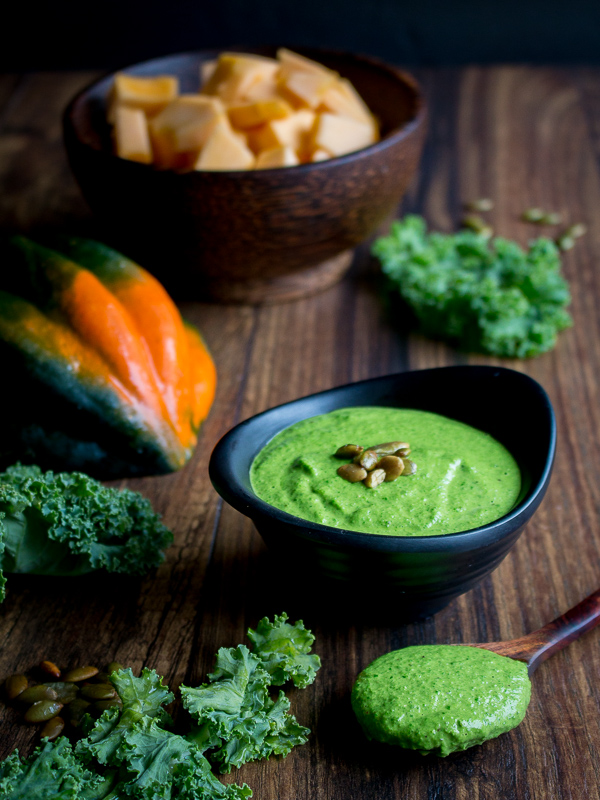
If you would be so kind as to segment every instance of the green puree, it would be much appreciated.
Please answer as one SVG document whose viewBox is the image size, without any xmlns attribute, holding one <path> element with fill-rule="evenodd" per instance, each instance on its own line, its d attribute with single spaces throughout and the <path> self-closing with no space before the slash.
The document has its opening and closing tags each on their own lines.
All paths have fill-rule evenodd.
<svg viewBox="0 0 600 800">
<path fill-rule="evenodd" d="M 427 645 L 410 647 L 390 652 L 374 661 L 359 675 L 352 692 L 352 706 L 367 738 L 441 756 L 465 749 L 496 737 L 518 725 L 524 718 L 530 700 L 531 686 L 526 664 L 486 650 L 467 646 Z"/>
<path fill-rule="evenodd" d="M 257 455 L 251 467 L 251 483 L 257 495 L 270 504 L 306 520 L 335 527 L 370 533 L 411 536 L 444 534 L 476 528 L 501 517 L 513 507 L 519 494 L 521 482 L 519 468 L 510 453 L 490 435 L 454 420 L 425 411 L 378 407 L 357 407 L 337 410 L 296 423 L 275 436 Z M 417 464 L 417 472 L 371 489 L 361 483 L 352 484 L 337 475 L 336 470 L 343 463 L 333 455 L 340 446 L 350 443 L 366 447 L 389 441 L 407 441 L 411 446 L 410 458 Z"/>
</svg>

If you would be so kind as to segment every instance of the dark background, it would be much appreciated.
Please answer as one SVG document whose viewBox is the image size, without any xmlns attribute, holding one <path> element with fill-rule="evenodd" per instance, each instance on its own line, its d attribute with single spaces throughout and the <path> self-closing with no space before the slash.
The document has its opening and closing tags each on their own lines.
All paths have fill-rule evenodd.
<svg viewBox="0 0 600 800">
<path fill-rule="evenodd" d="M 9 70 L 112 68 L 160 55 L 183 50 L 251 44 L 279 44 L 334 47 L 371 54 L 396 63 L 422 65 L 509 62 L 550 63 L 600 63 L 600 0 L 395 0 L 183 0 L 106 0 L 101 4 L 71 0 L 48 2 L 38 5 L 13 0 L 4 4 L 0 26 L 0 69 Z"/>
</svg>

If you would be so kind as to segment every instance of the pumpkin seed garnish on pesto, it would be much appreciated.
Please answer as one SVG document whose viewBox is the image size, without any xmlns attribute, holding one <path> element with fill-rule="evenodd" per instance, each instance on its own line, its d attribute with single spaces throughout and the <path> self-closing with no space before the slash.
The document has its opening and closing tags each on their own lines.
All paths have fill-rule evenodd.
<svg viewBox="0 0 600 800">
<path fill-rule="evenodd" d="M 384 482 L 392 482 L 402 475 L 413 475 L 416 471 L 416 464 L 405 457 L 411 452 L 410 443 L 399 441 L 392 441 L 363 448 L 359 445 L 349 444 L 338 448 L 334 454 L 336 458 L 353 458 L 353 463 L 337 468 L 337 475 L 351 483 L 357 483 L 361 481 L 369 488 L 376 488 Z"/>
</svg>

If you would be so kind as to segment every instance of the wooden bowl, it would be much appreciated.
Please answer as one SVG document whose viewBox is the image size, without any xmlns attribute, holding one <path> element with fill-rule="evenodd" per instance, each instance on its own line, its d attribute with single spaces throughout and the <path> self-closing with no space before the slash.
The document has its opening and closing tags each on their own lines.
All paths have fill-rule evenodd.
<svg viewBox="0 0 600 800">
<path fill-rule="evenodd" d="M 153 272 L 176 297 L 188 299 L 212 299 L 224 302 L 273 303 L 313 294 L 336 283 L 350 266 L 353 247 L 371 235 L 396 208 L 418 164 L 425 131 L 425 107 L 417 82 L 409 75 L 373 59 L 337 52 L 301 49 L 303 53 L 350 79 L 381 123 L 382 139 L 372 146 L 331 160 L 294 167 L 249 171 L 175 173 L 119 158 L 113 154 L 109 127 L 106 121 L 106 99 L 113 81 L 113 73 L 89 86 L 74 98 L 64 114 L 64 137 L 71 168 L 91 209 L 101 221 L 112 244 Z M 183 92 L 198 91 L 200 63 L 216 58 L 218 50 L 177 54 L 128 67 L 124 71 L 136 75 L 176 74 Z M 241 48 L 246 52 L 274 56 L 275 48 Z"/>
</svg>

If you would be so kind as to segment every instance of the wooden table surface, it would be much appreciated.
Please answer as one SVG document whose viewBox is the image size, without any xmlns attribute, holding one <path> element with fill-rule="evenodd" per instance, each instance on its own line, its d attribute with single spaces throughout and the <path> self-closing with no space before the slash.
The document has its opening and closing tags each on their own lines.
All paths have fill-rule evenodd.
<svg viewBox="0 0 600 800">
<path fill-rule="evenodd" d="M 600 72 L 590 69 L 505 67 L 436 70 L 419 73 L 430 105 L 430 127 L 422 165 L 401 210 L 423 213 L 433 227 L 449 231 L 459 223 L 462 201 L 486 195 L 497 203 L 489 216 L 497 233 L 525 242 L 539 231 L 519 221 L 520 212 L 533 205 L 561 212 L 567 222 L 585 221 L 590 231 L 563 260 L 572 289 L 575 326 L 561 335 L 555 351 L 530 361 L 506 361 L 462 354 L 442 344 L 398 332 L 385 317 L 375 289 L 375 268 L 364 248 L 345 282 L 317 297 L 287 305 L 260 308 L 187 304 L 183 312 L 201 327 L 218 364 L 218 394 L 192 462 L 178 474 L 128 482 L 148 496 L 176 535 L 163 566 L 145 580 L 99 575 L 83 579 L 9 577 L 7 598 L 0 610 L 0 677 L 29 668 L 46 656 L 65 664 L 121 661 L 136 670 L 152 666 L 173 686 L 202 682 L 218 647 L 242 643 L 247 626 L 284 609 L 282 597 L 270 587 L 273 568 L 251 523 L 220 500 L 208 481 L 207 466 L 213 445 L 234 424 L 273 405 L 351 381 L 411 369 L 456 364 L 503 364 L 528 373 L 542 384 L 552 400 L 558 419 L 558 452 L 549 494 L 515 547 L 495 573 L 430 620 L 407 625 L 334 619 L 302 605 L 311 588 L 310 574 L 297 587 L 289 611 L 301 614 L 316 634 L 323 667 L 313 687 L 291 693 L 293 711 L 314 734 L 285 760 L 273 759 L 244 766 L 235 779 L 252 785 L 257 800 L 387 800 L 497 800 L 578 800 L 600 796 L 600 631 L 591 632 L 542 666 L 534 676 L 532 701 L 524 723 L 501 738 L 448 758 L 424 757 L 367 743 L 349 712 L 349 693 L 356 674 L 378 655 L 409 644 L 485 641 L 521 636 L 555 617 L 600 586 L 600 276 Z M 29 231 L 46 225 L 102 237 L 71 178 L 62 147 L 60 114 L 71 95 L 95 75 L 86 72 L 3 77 L 0 81 L 0 227 Z M 17 747 L 28 753 L 37 735 L 10 710 L 0 707 L 0 757 Z M 2 375 L 2 391 L 10 391 L 10 376 Z"/>
</svg>

